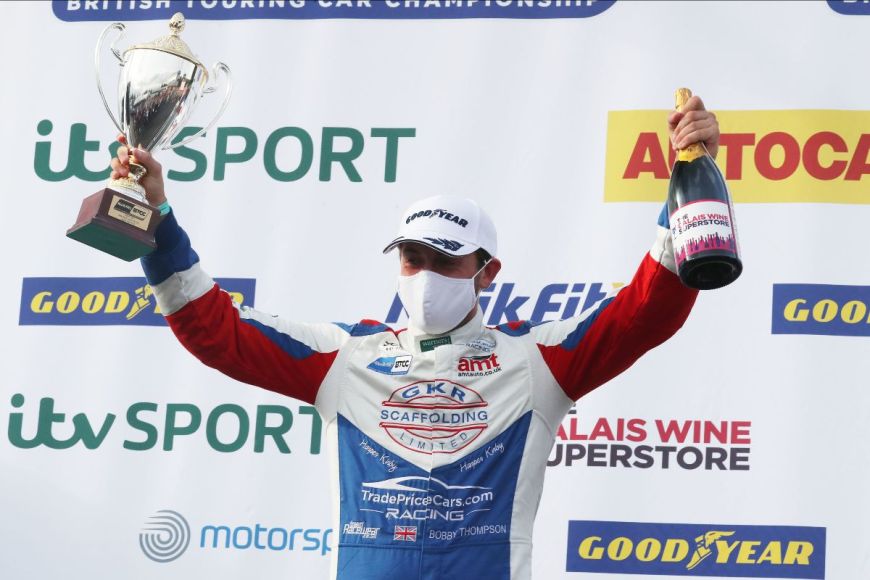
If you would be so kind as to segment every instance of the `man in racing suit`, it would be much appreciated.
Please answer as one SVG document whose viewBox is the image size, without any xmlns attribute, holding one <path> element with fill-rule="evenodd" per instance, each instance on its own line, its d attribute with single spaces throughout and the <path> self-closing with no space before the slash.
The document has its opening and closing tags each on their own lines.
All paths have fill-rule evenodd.
<svg viewBox="0 0 870 580">
<path fill-rule="evenodd" d="M 477 294 L 492 283 L 500 267 L 493 224 L 474 202 L 452 197 L 429 198 L 414 205 L 404 214 L 399 234 L 384 251 L 400 248 L 399 294 L 409 314 L 409 328 L 396 330 L 369 319 L 350 325 L 289 322 L 234 303 L 203 270 L 189 240 L 166 203 L 160 165 L 143 150 L 134 154 L 149 171 L 144 184 L 150 201 L 167 212 L 157 231 L 158 249 L 141 262 L 167 322 L 183 345 L 203 362 L 232 377 L 315 405 L 323 420 L 337 488 L 333 496 L 338 549 L 332 561 L 332 577 L 344 580 L 394 580 L 476 578 L 483 580 L 521 580 L 531 578 L 532 531 L 548 458 L 558 426 L 574 401 L 629 367 L 641 355 L 670 337 L 685 322 L 697 292 L 683 286 L 676 275 L 666 212 L 662 212 L 657 239 L 629 284 L 593 308 L 571 319 L 548 323 L 512 322 L 493 328 L 483 326 Z M 715 118 L 695 96 L 684 109 L 667 118 L 674 145 L 680 148 L 701 140 L 715 156 L 719 133 Z M 113 162 L 113 178 L 128 174 L 128 150 L 122 146 Z"/>
</svg>

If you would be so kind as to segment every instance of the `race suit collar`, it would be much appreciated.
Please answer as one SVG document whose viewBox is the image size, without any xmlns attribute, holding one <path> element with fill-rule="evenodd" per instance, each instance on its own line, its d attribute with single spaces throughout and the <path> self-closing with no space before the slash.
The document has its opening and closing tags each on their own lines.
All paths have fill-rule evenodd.
<svg viewBox="0 0 870 580">
<path fill-rule="evenodd" d="M 417 353 L 429 351 L 444 344 L 463 344 L 480 337 L 483 327 L 483 313 L 478 305 L 474 317 L 465 324 L 450 332 L 437 335 L 428 334 L 410 324 L 405 332 L 400 335 L 407 346 Z"/>
</svg>

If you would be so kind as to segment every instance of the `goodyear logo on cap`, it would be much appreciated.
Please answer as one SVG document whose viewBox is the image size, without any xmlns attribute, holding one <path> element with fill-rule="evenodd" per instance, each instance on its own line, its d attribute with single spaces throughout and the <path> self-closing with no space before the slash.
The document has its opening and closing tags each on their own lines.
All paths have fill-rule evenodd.
<svg viewBox="0 0 870 580">
<path fill-rule="evenodd" d="M 659 575 L 810 579 L 824 580 L 826 529 L 818 527 L 643 523 L 596 521 L 570 521 L 569 525 L 567 559 L 567 571 L 624 574 L 655 574 Z"/>
<path fill-rule="evenodd" d="M 870 336 L 870 286 L 858 286 L 807 284 L 774 284 L 773 293 L 772 334 L 795 334 L 857 336 Z"/>
<path fill-rule="evenodd" d="M 129 325 L 162 326 L 166 324 L 150 287 L 144 277 L 80 278 L 43 277 L 41 278 L 23 278 L 19 325 L 48 325 L 71 326 L 107 325 Z M 256 280 L 245 278 L 222 278 L 215 281 L 240 304 L 253 305 Z"/>
</svg>

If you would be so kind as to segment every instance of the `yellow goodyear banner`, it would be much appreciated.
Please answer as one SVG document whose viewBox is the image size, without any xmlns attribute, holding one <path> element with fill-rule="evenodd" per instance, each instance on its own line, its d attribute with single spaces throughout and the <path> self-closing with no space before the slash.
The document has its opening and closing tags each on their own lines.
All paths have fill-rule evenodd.
<svg viewBox="0 0 870 580">
<path fill-rule="evenodd" d="M 870 132 L 870 111 L 816 110 L 772 110 L 768 111 L 715 111 L 722 131 L 717 162 L 724 175 L 735 202 L 811 202 L 853 204 L 870 204 Z M 674 157 L 663 121 L 669 111 L 662 110 L 610 111 L 608 117 L 605 187 L 605 202 L 648 201 L 660 202 L 666 197 L 670 172 Z"/>
</svg>

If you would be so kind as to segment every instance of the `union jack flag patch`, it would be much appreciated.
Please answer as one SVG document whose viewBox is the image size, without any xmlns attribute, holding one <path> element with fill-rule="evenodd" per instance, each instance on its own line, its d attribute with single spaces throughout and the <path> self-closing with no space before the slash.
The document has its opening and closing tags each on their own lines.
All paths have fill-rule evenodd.
<svg viewBox="0 0 870 580">
<path fill-rule="evenodd" d="M 399 541 L 416 542 L 417 536 L 417 526 L 400 526 L 396 525 L 394 531 L 394 540 Z"/>
</svg>

